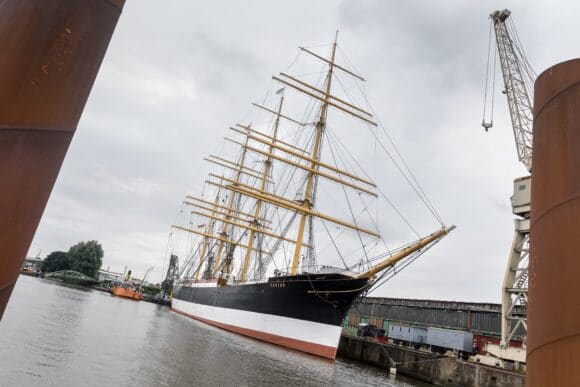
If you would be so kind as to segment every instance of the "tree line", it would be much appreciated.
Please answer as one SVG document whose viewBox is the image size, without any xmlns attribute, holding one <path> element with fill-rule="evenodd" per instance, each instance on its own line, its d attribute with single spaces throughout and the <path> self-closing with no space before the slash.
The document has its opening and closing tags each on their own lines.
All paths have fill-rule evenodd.
<svg viewBox="0 0 580 387">
<path fill-rule="evenodd" d="M 41 270 L 45 273 L 63 270 L 71 270 L 79 272 L 96 279 L 98 270 L 101 268 L 104 252 L 102 246 L 97 241 L 93 240 L 94 241 L 80 242 L 69 248 L 68 252 L 60 251 L 54 251 L 47 255 L 42 264 Z"/>
</svg>

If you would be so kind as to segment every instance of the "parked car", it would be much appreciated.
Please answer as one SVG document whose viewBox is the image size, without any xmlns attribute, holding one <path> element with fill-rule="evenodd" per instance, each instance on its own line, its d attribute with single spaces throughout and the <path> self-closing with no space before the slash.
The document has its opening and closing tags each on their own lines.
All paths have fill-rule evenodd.
<svg viewBox="0 0 580 387">
<path fill-rule="evenodd" d="M 365 337 L 380 338 L 385 336 L 385 330 L 381 329 L 376 326 L 371 324 L 362 323 L 358 325 L 358 327 L 357 336 L 361 337 Z"/>
</svg>

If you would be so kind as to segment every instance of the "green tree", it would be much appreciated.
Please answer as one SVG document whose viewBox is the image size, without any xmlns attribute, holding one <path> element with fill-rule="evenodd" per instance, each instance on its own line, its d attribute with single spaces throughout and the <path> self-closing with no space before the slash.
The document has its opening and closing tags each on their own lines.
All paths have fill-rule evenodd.
<svg viewBox="0 0 580 387">
<path fill-rule="evenodd" d="M 67 254 L 71 263 L 71 270 L 77 271 L 91 277 L 96 278 L 98 270 L 101 268 L 102 260 L 104 253 L 102 247 L 98 242 L 93 240 L 94 241 L 82 242 L 78 243 L 70 248 Z"/>
<path fill-rule="evenodd" d="M 66 252 L 60 251 L 55 251 L 46 256 L 42 264 L 41 270 L 46 273 L 51 272 L 62 270 L 69 270 L 71 267 L 71 263 L 69 258 Z"/>
</svg>

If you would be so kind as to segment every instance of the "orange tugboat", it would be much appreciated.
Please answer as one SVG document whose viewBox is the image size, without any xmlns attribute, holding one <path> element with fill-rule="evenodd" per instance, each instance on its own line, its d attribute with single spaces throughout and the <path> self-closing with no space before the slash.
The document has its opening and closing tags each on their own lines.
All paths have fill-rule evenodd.
<svg viewBox="0 0 580 387">
<path fill-rule="evenodd" d="M 118 282 L 113 285 L 111 290 L 112 294 L 116 296 L 128 298 L 133 299 L 138 301 L 142 299 L 143 289 L 143 285 L 147 277 L 153 268 L 154 267 L 150 267 L 146 272 L 144 276 L 139 285 L 135 285 L 131 280 L 131 270 L 128 271 L 125 277 L 123 282 Z"/>
<path fill-rule="evenodd" d="M 142 290 L 140 286 L 138 288 L 129 282 L 124 282 L 117 285 L 113 286 L 112 290 L 112 294 L 117 296 L 122 297 L 133 299 L 138 301 L 142 299 Z"/>
</svg>

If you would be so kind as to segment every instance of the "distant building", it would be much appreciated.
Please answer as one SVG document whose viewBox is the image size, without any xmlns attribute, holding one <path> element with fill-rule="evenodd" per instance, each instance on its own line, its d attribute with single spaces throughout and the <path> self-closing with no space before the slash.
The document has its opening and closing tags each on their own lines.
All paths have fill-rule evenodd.
<svg viewBox="0 0 580 387">
<path fill-rule="evenodd" d="M 97 281 L 100 281 L 99 282 L 108 280 L 111 281 L 123 281 L 124 279 L 124 274 L 122 273 L 113 272 L 108 270 L 100 269 L 97 274 Z"/>
<path fill-rule="evenodd" d="M 22 268 L 23 271 L 36 272 L 40 272 L 41 270 L 42 265 L 43 261 L 40 257 L 27 257 L 24 262 Z"/>
<path fill-rule="evenodd" d="M 135 278 L 131 278 L 130 281 L 133 285 L 138 286 L 156 286 L 159 284 L 154 284 L 147 281 L 146 280 L 144 281 L 141 279 Z"/>
</svg>

